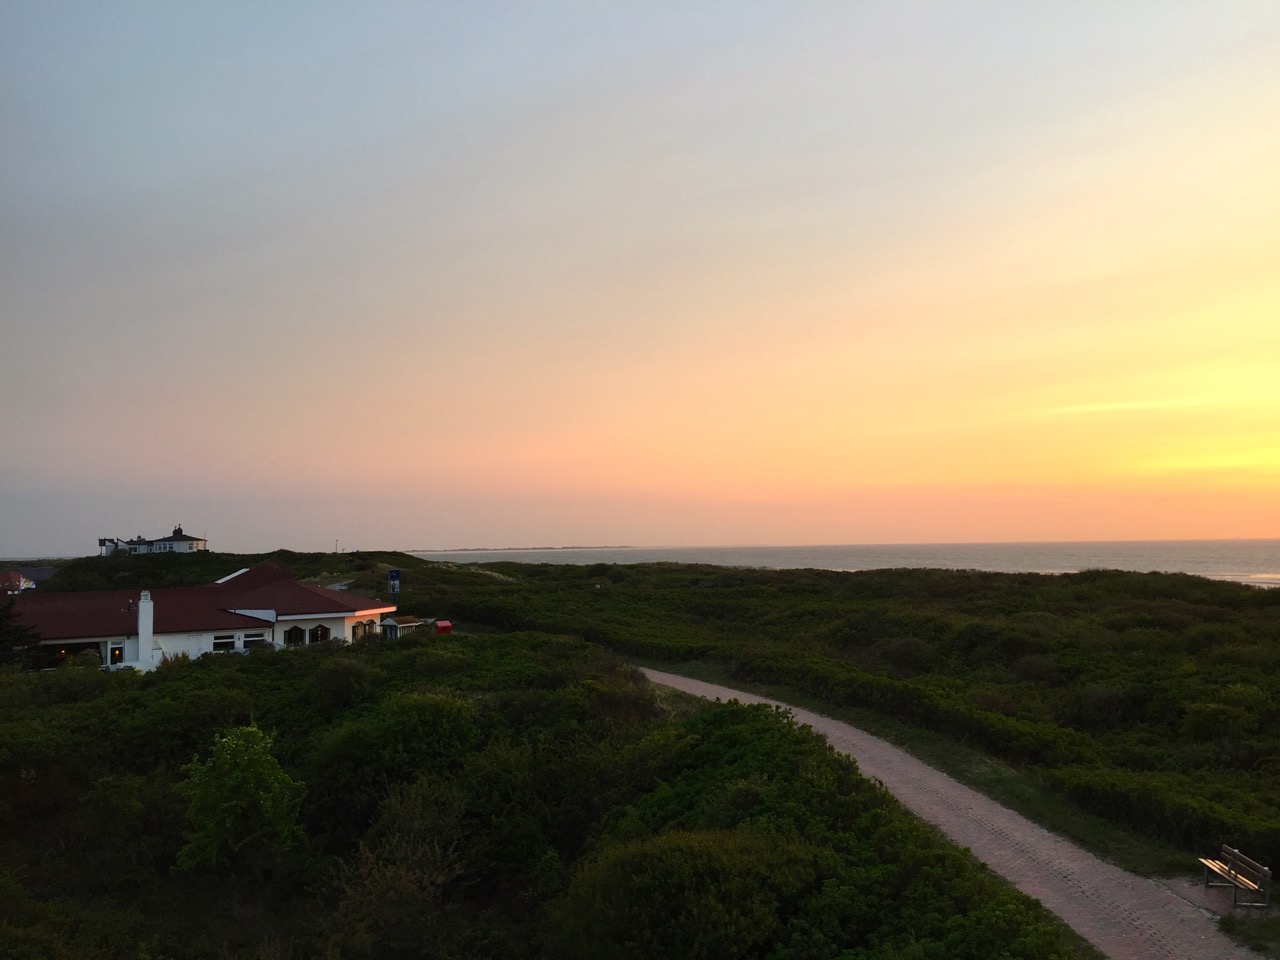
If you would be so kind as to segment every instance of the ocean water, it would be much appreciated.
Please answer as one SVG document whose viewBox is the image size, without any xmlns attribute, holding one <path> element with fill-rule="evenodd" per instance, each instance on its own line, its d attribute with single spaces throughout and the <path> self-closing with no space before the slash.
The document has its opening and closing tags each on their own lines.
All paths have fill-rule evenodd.
<svg viewBox="0 0 1280 960">
<path fill-rule="evenodd" d="M 1129 541 L 1026 543 L 927 544 L 653 548 L 631 547 L 576 547 L 549 549 L 414 551 L 413 555 L 427 559 L 461 563 L 510 562 L 579 564 L 610 563 L 635 563 L 663 561 L 777 569 L 814 568 L 848 571 L 891 568 L 928 568 L 971 569 L 996 572 L 1070 573 L 1088 569 L 1113 569 L 1143 572 L 1179 572 L 1267 587 L 1280 587 L 1280 539 L 1248 540 Z"/>
</svg>

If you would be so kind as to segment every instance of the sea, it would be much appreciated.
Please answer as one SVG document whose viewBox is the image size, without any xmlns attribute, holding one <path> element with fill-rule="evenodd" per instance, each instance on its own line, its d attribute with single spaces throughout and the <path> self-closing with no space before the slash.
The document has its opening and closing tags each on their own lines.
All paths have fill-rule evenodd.
<svg viewBox="0 0 1280 960">
<path fill-rule="evenodd" d="M 627 546 L 485 549 L 410 552 L 424 559 L 468 564 L 502 562 L 578 564 L 671 562 L 712 564 L 729 567 L 780 569 L 813 568 L 846 571 L 894 568 L 931 568 L 1060 574 L 1092 569 L 1109 569 L 1144 572 L 1178 572 L 1261 587 L 1280 587 L 1280 539 L 1205 540 L 837 545 L 799 546 L 638 547 Z"/>
</svg>

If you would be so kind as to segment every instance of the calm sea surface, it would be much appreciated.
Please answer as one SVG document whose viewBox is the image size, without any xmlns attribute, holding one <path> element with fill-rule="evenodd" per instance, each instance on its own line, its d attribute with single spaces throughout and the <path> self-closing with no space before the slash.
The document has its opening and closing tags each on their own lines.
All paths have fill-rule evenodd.
<svg viewBox="0 0 1280 960">
<path fill-rule="evenodd" d="M 781 569 L 816 568 L 848 571 L 890 568 L 942 568 L 1010 572 L 1066 573 L 1098 568 L 1138 571 L 1180 572 L 1271 587 L 1280 586 L 1280 539 L 1263 540 L 1012 543 L 672 548 L 635 548 L 627 547 L 413 552 L 416 557 L 460 563 L 511 562 L 580 564 L 607 563 L 634 563 L 663 561 Z"/>
</svg>

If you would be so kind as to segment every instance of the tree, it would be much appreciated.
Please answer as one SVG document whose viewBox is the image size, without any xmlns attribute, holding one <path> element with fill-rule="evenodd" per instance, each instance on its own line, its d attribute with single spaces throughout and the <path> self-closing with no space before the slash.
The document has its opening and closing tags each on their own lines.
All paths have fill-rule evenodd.
<svg viewBox="0 0 1280 960">
<path fill-rule="evenodd" d="M 296 816 L 306 787 L 288 776 L 271 753 L 272 739 L 254 725 L 234 728 L 215 738 L 212 756 L 203 762 L 196 759 L 182 768 L 188 776 L 180 788 L 188 800 L 186 843 L 178 853 L 178 866 L 184 870 L 214 870 L 224 867 L 247 869 L 261 874 L 278 860 L 279 855 L 306 840 Z"/>
<path fill-rule="evenodd" d="M 0 666 L 11 664 L 24 665 L 29 658 L 39 640 L 38 634 L 29 627 L 18 622 L 14 608 L 15 600 L 9 597 L 8 601 L 0 602 Z"/>
</svg>

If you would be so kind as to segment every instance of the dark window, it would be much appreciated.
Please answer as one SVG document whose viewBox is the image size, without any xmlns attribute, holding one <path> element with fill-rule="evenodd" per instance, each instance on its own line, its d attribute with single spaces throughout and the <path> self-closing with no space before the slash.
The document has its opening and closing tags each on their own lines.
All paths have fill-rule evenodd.
<svg viewBox="0 0 1280 960">
<path fill-rule="evenodd" d="M 321 624 L 312 628 L 309 632 L 308 637 L 309 643 L 320 643 L 328 640 L 330 636 L 330 629 L 325 625 Z"/>
<path fill-rule="evenodd" d="M 284 639 L 286 646 L 298 646 L 303 644 L 305 640 L 305 631 L 299 626 L 293 626 L 284 632 Z"/>
<path fill-rule="evenodd" d="M 264 634 L 259 633 L 255 634 L 245 634 L 243 642 L 243 648 L 247 650 L 257 648 L 263 646 L 265 642 L 265 638 Z"/>
<path fill-rule="evenodd" d="M 119 664 L 123 663 L 123 655 L 124 653 L 123 646 L 112 646 L 110 649 L 110 664 Z"/>
</svg>

